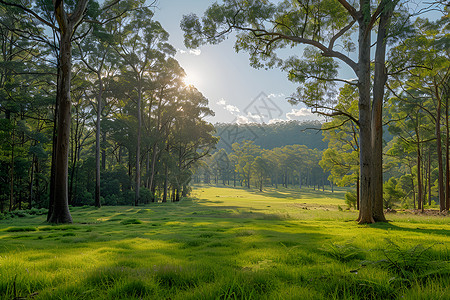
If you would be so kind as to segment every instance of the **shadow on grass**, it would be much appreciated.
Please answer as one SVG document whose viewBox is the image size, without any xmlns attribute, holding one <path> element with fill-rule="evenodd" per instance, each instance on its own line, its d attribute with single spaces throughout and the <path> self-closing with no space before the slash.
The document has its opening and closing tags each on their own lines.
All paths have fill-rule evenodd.
<svg viewBox="0 0 450 300">
<path fill-rule="evenodd" d="M 425 234 L 433 234 L 445 236 L 450 236 L 450 230 L 442 229 L 428 229 L 422 228 L 416 227 L 418 228 L 413 228 L 403 227 L 386 222 L 378 222 L 380 223 L 376 223 L 368 225 L 372 228 L 374 228 L 386 230 L 392 230 L 404 232 L 409 232 Z"/>
</svg>

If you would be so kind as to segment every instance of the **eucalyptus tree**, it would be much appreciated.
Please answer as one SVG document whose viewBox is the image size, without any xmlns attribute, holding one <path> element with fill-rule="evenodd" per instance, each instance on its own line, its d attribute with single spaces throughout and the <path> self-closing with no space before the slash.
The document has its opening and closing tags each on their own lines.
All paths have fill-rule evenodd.
<svg viewBox="0 0 450 300">
<path fill-rule="evenodd" d="M 261 152 L 261 148 L 253 143 L 253 141 L 244 140 L 240 143 L 233 143 L 232 148 L 233 153 L 236 157 L 236 163 L 235 168 L 236 172 L 240 175 L 240 179 L 241 183 L 246 185 L 247 188 L 250 188 L 250 184 L 253 172 L 253 164 L 257 156 L 260 156 Z"/>
<path fill-rule="evenodd" d="M 276 4 L 265 1 L 243 1 L 227 0 L 220 4 L 214 3 L 206 12 L 202 22 L 194 15 L 183 16 L 182 27 L 185 32 L 185 43 L 192 48 L 205 43 L 218 43 L 225 39 L 227 35 L 233 31 L 238 31 L 236 49 L 249 52 L 251 65 L 255 67 L 278 67 L 287 72 L 290 80 L 301 84 L 297 95 L 291 98 L 293 102 L 302 101 L 324 114 L 345 115 L 342 111 L 333 111 L 333 96 L 328 93 L 328 88 L 333 81 L 342 81 L 357 86 L 359 94 L 359 119 L 355 121 L 359 124 L 360 136 L 360 147 L 361 207 L 358 222 L 369 223 L 376 221 L 385 221 L 382 205 L 382 103 L 384 95 L 384 86 L 387 76 L 385 65 L 385 54 L 391 20 L 399 0 L 383 0 L 376 3 L 370 0 L 350 1 L 343 0 L 333 1 L 297 1 L 285 0 Z M 338 78 L 338 62 L 345 64 L 354 72 L 357 78 L 356 82 Z M 277 56 L 278 50 L 289 47 L 298 49 L 300 45 L 306 45 L 301 59 L 294 55 L 284 60 L 284 53 Z M 372 36 L 376 36 L 373 77 L 373 81 L 371 75 L 371 56 Z M 357 31 L 358 41 L 355 45 L 349 37 Z M 397 14 L 395 19 L 398 24 L 408 23 Z M 349 52 L 357 52 L 357 60 L 346 54 Z"/>
<path fill-rule="evenodd" d="M 164 60 L 167 55 L 171 56 L 175 54 L 175 49 L 167 43 L 169 35 L 162 27 L 161 24 L 153 19 L 154 14 L 150 8 L 144 7 L 138 10 L 134 10 L 130 13 L 130 17 L 118 20 L 118 26 L 115 35 L 115 42 L 112 44 L 113 48 L 122 59 L 123 63 L 122 73 L 127 73 L 131 81 L 130 92 L 130 96 L 136 104 L 137 136 L 136 141 L 135 180 L 135 194 L 134 205 L 138 205 L 139 201 L 139 193 L 141 182 L 141 150 L 142 128 L 142 115 L 143 111 L 142 106 L 144 93 L 150 82 L 154 72 L 154 68 L 159 60 Z"/>
<path fill-rule="evenodd" d="M 214 114 L 212 110 L 207 106 L 208 101 L 195 87 L 191 86 L 183 87 L 180 88 L 178 99 L 175 104 L 176 108 L 171 128 L 171 132 L 168 147 L 176 162 L 176 168 L 173 172 L 175 196 L 175 200 L 179 200 L 180 192 L 184 191 L 191 178 L 191 169 L 196 162 L 210 153 L 218 139 L 212 135 L 214 128 L 211 124 L 203 120 L 203 118 Z"/>
<path fill-rule="evenodd" d="M 170 128 L 177 113 L 177 104 L 183 84 L 183 79 L 185 75 L 184 71 L 179 64 L 174 58 L 170 57 L 166 59 L 157 61 L 156 68 L 158 71 L 153 75 L 152 84 L 153 87 L 148 100 L 147 112 L 146 114 L 148 117 L 144 119 L 144 123 L 148 137 L 149 142 L 147 156 L 148 188 L 154 192 L 155 188 L 154 179 L 157 171 L 155 168 L 158 157 L 161 155 L 161 150 L 165 149 L 167 139 L 170 132 Z M 151 160 L 149 156 L 151 150 Z"/>
</svg>

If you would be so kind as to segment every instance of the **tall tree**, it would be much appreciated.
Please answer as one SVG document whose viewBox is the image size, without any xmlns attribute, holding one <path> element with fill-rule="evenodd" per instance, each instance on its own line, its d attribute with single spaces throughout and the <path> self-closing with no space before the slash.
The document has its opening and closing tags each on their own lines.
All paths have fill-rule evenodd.
<svg viewBox="0 0 450 300">
<path fill-rule="evenodd" d="M 132 11 L 130 20 L 122 20 L 116 34 L 116 40 L 113 47 L 123 60 L 124 66 L 123 72 L 129 72 L 129 76 L 134 82 L 132 83 L 133 89 L 131 96 L 136 104 L 137 133 L 136 146 L 135 175 L 135 194 L 134 205 L 138 205 L 140 196 L 141 176 L 141 152 L 143 100 L 145 90 L 148 86 L 154 72 L 153 68 L 157 65 L 157 60 L 163 60 L 166 55 L 175 55 L 175 49 L 167 43 L 168 38 L 168 34 L 162 27 L 160 23 L 152 19 L 154 13 L 148 7 Z"/>
</svg>

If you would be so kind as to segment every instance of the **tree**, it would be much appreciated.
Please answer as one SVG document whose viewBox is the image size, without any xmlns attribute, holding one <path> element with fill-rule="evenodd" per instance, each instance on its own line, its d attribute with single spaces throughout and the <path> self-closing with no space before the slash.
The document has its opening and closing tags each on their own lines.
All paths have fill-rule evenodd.
<svg viewBox="0 0 450 300">
<path fill-rule="evenodd" d="M 400 106 L 409 107 L 408 111 L 416 111 L 414 119 L 417 123 L 415 127 L 417 148 L 418 181 L 420 182 L 421 163 L 419 128 L 422 128 L 420 121 L 425 115 L 434 122 L 439 177 L 438 181 L 439 201 L 441 210 L 449 209 L 450 179 L 450 173 L 446 173 L 446 179 L 444 184 L 443 146 L 442 142 L 445 136 L 446 158 L 448 163 L 450 146 L 448 132 L 450 81 L 450 63 L 449 38 L 444 33 L 448 32 L 448 15 L 434 22 L 423 19 L 416 20 L 415 24 L 416 34 L 407 39 L 392 51 L 390 58 L 391 67 L 398 70 L 393 76 L 388 88 L 398 100 Z M 447 128 L 445 135 L 442 134 L 442 122 Z M 422 200 L 421 184 L 419 184 L 419 201 Z M 449 165 L 447 162 L 445 170 L 450 171 Z M 443 115 L 445 107 L 445 118 L 443 123 Z"/>
<path fill-rule="evenodd" d="M 142 128 L 142 105 L 145 88 L 147 88 L 153 72 L 153 68 L 156 64 L 158 60 L 163 60 L 166 55 L 175 55 L 175 49 L 167 43 L 169 35 L 162 27 L 160 23 L 152 19 L 154 13 L 148 8 L 142 8 L 131 13 L 131 19 L 122 21 L 116 33 L 117 39 L 113 45 L 114 50 L 121 56 L 124 66 L 123 73 L 128 73 L 129 80 L 133 80 L 129 97 L 135 100 L 136 106 L 137 132 L 136 145 L 135 176 L 135 194 L 134 205 L 137 206 L 139 202 L 139 193 L 141 182 L 141 150 Z"/>
<path fill-rule="evenodd" d="M 185 42 L 187 46 L 196 47 L 205 43 L 218 43 L 234 30 L 239 32 L 235 49 L 250 52 L 250 64 L 255 67 L 279 67 L 288 72 L 290 80 L 302 84 L 296 97 L 292 98 L 293 102 L 302 101 L 324 114 L 345 116 L 345 112 L 333 110 L 333 106 L 328 105 L 331 99 L 327 92 L 328 83 L 338 80 L 358 86 L 359 96 L 359 119 L 354 121 L 359 124 L 360 134 L 360 180 L 361 184 L 360 195 L 361 203 L 359 223 L 371 223 L 375 221 L 385 221 L 382 205 L 382 103 L 384 96 L 384 86 L 387 76 L 385 65 L 385 56 L 389 25 L 395 8 L 399 1 L 395 0 L 382 0 L 376 6 L 371 0 L 360 0 L 359 5 L 342 0 L 336 1 L 283 1 L 278 4 L 261 1 L 237 1 L 227 0 L 220 4 L 214 3 L 206 12 L 201 23 L 196 15 L 183 16 L 182 27 L 185 32 Z M 308 45 L 304 52 L 304 61 L 295 56 L 283 60 L 276 51 L 289 46 L 294 47 L 299 45 Z M 351 82 L 337 78 L 337 65 L 336 59 L 352 69 L 357 77 L 357 82 Z M 355 62 L 346 52 L 355 50 L 355 45 L 347 39 L 356 29 L 358 33 L 358 58 Z M 376 37 L 376 48 L 374 60 L 373 82 L 371 78 L 371 37 L 374 30 Z M 335 45 L 338 41 L 342 41 L 343 51 L 337 51 Z"/>
</svg>

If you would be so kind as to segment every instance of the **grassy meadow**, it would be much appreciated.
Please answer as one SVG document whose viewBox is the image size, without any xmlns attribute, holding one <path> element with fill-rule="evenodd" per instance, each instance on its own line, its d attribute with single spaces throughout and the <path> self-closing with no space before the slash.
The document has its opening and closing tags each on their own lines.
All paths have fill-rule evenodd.
<svg viewBox="0 0 450 300">
<path fill-rule="evenodd" d="M 450 299 L 450 224 L 448 216 L 418 216 L 411 214 L 388 214 L 389 223 L 362 226 L 355 223 L 357 212 L 338 209 L 345 207 L 343 190 L 332 192 L 286 189 L 260 191 L 216 186 L 195 186 L 191 198 L 175 203 L 158 203 L 137 207 L 71 208 L 74 224 L 53 226 L 45 223 L 45 216 L 29 216 L 0 220 L 0 299 L 265 299 Z"/>
</svg>

